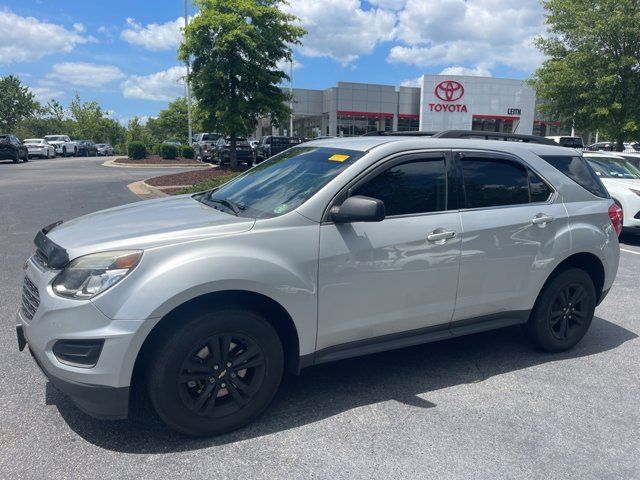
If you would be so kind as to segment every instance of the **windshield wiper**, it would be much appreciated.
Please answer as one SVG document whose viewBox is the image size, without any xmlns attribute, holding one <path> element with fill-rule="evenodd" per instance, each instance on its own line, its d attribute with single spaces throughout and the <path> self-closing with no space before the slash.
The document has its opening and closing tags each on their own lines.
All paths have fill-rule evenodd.
<svg viewBox="0 0 640 480">
<path fill-rule="evenodd" d="M 218 199 L 209 197 L 207 200 L 208 202 L 221 204 L 229 209 L 233 212 L 235 216 L 239 216 L 240 212 L 246 208 L 244 205 L 235 202 L 231 200 L 225 199 Z"/>
</svg>

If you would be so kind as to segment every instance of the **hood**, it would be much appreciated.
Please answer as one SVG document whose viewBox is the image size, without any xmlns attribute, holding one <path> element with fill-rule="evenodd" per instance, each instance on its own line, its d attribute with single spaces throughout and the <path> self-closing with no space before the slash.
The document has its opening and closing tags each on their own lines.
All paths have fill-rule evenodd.
<svg viewBox="0 0 640 480">
<path fill-rule="evenodd" d="M 251 218 L 236 217 L 198 202 L 189 195 L 138 202 L 93 213 L 63 223 L 51 230 L 47 235 L 49 239 L 68 250 L 70 259 L 94 252 L 132 248 L 145 248 L 215 236 L 231 235 L 247 231 L 253 227 L 255 220 Z"/>
<path fill-rule="evenodd" d="M 628 179 L 606 178 L 600 178 L 606 186 L 608 185 L 620 187 L 625 187 L 633 189 L 638 190 L 640 189 L 640 179 Z"/>
</svg>

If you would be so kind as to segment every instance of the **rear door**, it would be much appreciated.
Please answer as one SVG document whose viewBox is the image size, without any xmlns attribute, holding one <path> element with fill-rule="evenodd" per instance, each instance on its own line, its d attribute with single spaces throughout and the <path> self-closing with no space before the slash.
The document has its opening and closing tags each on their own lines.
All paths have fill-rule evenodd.
<svg viewBox="0 0 640 480">
<path fill-rule="evenodd" d="M 569 248 L 568 241 L 569 235 L 559 235 L 568 229 L 567 214 L 561 199 L 546 180 L 517 157 L 495 152 L 460 151 L 455 154 L 461 181 L 461 199 L 462 247 L 458 291 L 453 322 L 493 315 L 526 319 L 541 286 L 544 282 L 557 255 Z"/>
<path fill-rule="evenodd" d="M 321 349 L 355 341 L 371 341 L 377 337 L 440 326 L 447 326 L 452 317 L 458 278 L 461 227 L 456 195 L 447 195 L 448 187 L 452 186 L 447 171 L 451 166 L 450 152 L 430 152 L 407 155 L 389 160 L 376 170 L 357 180 L 334 204 L 339 204 L 350 195 L 363 195 L 383 200 L 388 215 L 382 222 L 359 222 L 343 224 L 322 223 L 320 233 L 318 328 L 317 348 Z"/>
</svg>

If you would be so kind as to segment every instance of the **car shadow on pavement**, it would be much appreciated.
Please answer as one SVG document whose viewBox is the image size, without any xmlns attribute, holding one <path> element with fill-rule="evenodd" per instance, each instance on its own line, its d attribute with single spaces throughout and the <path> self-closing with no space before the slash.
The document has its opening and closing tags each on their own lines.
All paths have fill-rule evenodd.
<svg viewBox="0 0 640 480">
<path fill-rule="evenodd" d="M 624 229 L 619 239 L 621 244 L 624 244 L 634 246 L 640 246 L 640 232 L 634 230 Z"/>
<path fill-rule="evenodd" d="M 70 428 L 87 441 L 104 449 L 126 453 L 154 454 L 195 450 L 255 438 L 317 422 L 355 408 L 392 400 L 419 408 L 414 410 L 414 415 L 427 415 L 437 405 L 429 400 L 429 393 L 457 385 L 481 382 L 491 377 L 547 363 L 589 356 L 613 349 L 638 336 L 634 332 L 596 316 L 587 335 L 573 350 L 558 354 L 552 354 L 533 349 L 526 341 L 519 327 L 514 327 L 428 344 L 315 366 L 305 370 L 300 377 L 287 377 L 272 404 L 263 415 L 253 423 L 237 431 L 222 436 L 203 439 L 194 439 L 169 431 L 155 415 L 144 409 L 133 420 L 112 422 L 96 420 L 82 413 L 62 394 L 47 383 L 47 404 L 54 404 Z"/>
</svg>

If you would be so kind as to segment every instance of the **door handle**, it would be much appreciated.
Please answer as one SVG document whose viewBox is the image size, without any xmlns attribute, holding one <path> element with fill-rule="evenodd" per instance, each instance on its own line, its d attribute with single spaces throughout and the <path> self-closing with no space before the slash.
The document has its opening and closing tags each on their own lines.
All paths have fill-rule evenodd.
<svg viewBox="0 0 640 480">
<path fill-rule="evenodd" d="M 539 226 L 543 227 L 548 223 L 552 223 L 555 219 L 555 217 L 541 213 L 539 213 L 532 219 L 532 223 L 535 225 L 539 225 Z"/>
<path fill-rule="evenodd" d="M 428 236 L 427 234 L 427 239 L 429 242 L 436 243 L 440 242 L 441 243 L 445 243 L 449 239 L 455 238 L 456 233 L 452 231 L 447 231 L 441 228 L 432 231 Z"/>
</svg>

